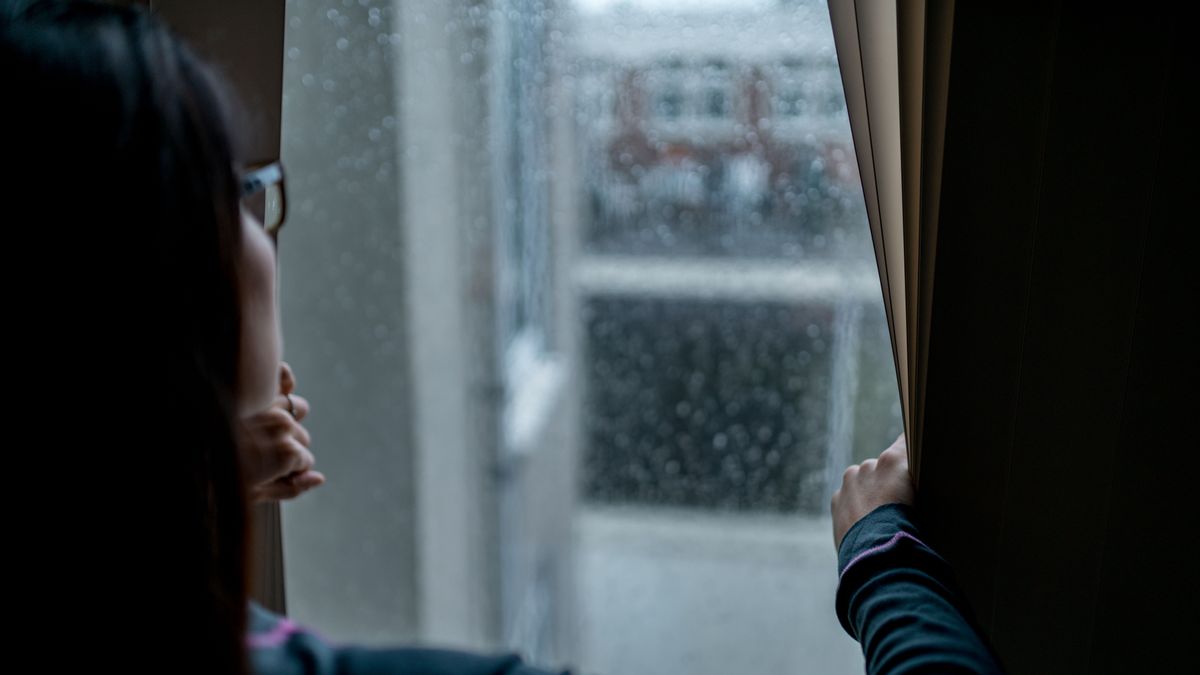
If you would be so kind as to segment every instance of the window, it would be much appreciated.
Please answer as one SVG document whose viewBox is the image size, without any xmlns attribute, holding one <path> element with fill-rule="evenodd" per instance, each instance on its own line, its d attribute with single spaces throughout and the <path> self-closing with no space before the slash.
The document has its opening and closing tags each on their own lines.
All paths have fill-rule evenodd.
<svg viewBox="0 0 1200 675">
<path fill-rule="evenodd" d="M 703 97 L 700 108 L 703 116 L 715 119 L 721 119 L 731 117 L 733 110 L 733 81 L 728 63 L 720 59 L 710 61 L 703 67 L 701 76 L 703 81 L 702 93 Z"/>
<path fill-rule="evenodd" d="M 682 92 L 675 88 L 675 84 L 665 84 L 665 90 L 658 95 L 658 104 L 656 110 L 657 116 L 667 120 L 675 120 L 681 117 L 684 113 L 684 96 Z"/>
<path fill-rule="evenodd" d="M 787 117 L 798 117 L 803 115 L 806 110 L 806 103 L 803 93 L 797 89 L 793 88 L 781 92 L 778 97 L 778 114 Z"/>
<path fill-rule="evenodd" d="M 288 355 L 313 406 L 314 449 L 330 483 L 285 512 L 289 604 L 296 617 L 340 639 L 371 642 L 407 641 L 519 650 L 535 661 L 610 673 L 862 672 L 861 656 L 832 615 L 835 564 L 826 506 L 844 465 L 878 451 L 900 431 L 895 379 L 847 120 L 827 14 L 824 1 L 714 0 L 412 0 L 290 0 L 285 72 L 284 155 L 295 196 L 281 279 Z"/>
</svg>

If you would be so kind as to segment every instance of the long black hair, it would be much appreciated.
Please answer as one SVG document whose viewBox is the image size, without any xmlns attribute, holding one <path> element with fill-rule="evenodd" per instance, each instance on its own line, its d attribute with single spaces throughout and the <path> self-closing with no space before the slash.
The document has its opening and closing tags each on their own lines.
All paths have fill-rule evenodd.
<svg viewBox="0 0 1200 675">
<path fill-rule="evenodd" d="M 246 506 L 234 433 L 241 317 L 238 288 L 242 237 L 235 167 L 238 159 L 223 86 L 209 68 L 148 11 L 93 2 L 0 2 L 0 212 L 6 245 L 7 409 L 10 527 L 7 548 L 14 553 L 18 618 L 34 637 L 63 644 L 38 652 L 55 663 L 77 659 L 93 667 L 164 672 L 245 672 Z"/>
</svg>

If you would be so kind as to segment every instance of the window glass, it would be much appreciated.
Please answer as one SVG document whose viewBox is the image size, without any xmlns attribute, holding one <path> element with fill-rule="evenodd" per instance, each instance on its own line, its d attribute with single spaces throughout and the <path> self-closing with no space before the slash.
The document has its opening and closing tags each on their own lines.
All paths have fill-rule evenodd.
<svg viewBox="0 0 1200 675">
<path fill-rule="evenodd" d="M 876 454 L 900 432 L 896 382 L 826 4 L 815 0 L 289 0 L 283 149 L 292 202 L 282 274 L 288 355 L 314 408 L 311 423 L 330 484 L 285 511 L 289 603 L 297 617 L 339 639 L 516 649 L 536 662 L 604 673 L 862 672 L 861 655 L 832 614 L 836 574 L 827 504 L 846 464 Z"/>
</svg>

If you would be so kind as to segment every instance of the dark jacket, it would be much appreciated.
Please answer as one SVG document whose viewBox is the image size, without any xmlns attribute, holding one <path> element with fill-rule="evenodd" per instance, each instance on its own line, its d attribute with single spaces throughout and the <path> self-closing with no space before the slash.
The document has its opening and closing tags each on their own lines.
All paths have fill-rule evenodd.
<svg viewBox="0 0 1200 675">
<path fill-rule="evenodd" d="M 970 621 L 966 603 L 957 589 L 947 563 L 920 540 L 908 506 L 890 505 L 877 509 L 854 525 L 845 535 L 839 551 L 840 578 L 836 606 L 841 625 L 862 644 L 868 673 L 906 674 L 921 673 L 1001 673 L 998 662 Z M 251 605 L 249 645 L 253 670 L 259 675 L 385 675 L 550 675 L 545 671 L 524 666 L 516 656 L 486 657 L 455 652 L 424 649 L 389 649 L 337 646 L 256 605 Z"/>
<path fill-rule="evenodd" d="M 535 675 L 550 675 L 547 671 L 527 667 L 515 656 L 481 656 L 441 650 L 406 648 L 372 648 L 334 645 L 312 632 L 299 627 L 287 619 L 271 613 L 252 602 L 250 607 L 248 644 L 252 669 L 258 675 Z"/>
<path fill-rule="evenodd" d="M 868 674 L 959 673 L 1002 673 L 999 662 L 973 625 L 969 608 L 955 583 L 948 563 L 920 540 L 910 507 L 894 504 L 880 507 L 858 522 L 846 533 L 839 550 L 839 584 L 836 603 L 838 617 L 846 631 L 862 644 Z"/>
</svg>

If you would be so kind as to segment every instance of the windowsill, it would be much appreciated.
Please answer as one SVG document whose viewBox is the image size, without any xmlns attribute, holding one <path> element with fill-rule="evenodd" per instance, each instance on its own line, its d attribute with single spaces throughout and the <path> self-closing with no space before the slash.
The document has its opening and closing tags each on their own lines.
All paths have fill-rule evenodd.
<svg viewBox="0 0 1200 675">
<path fill-rule="evenodd" d="M 753 301 L 870 300 L 879 294 L 879 284 L 876 269 L 872 263 L 850 263 L 839 261 L 784 262 L 749 259 L 675 258 L 643 256 L 590 255 L 582 258 L 576 266 L 573 281 L 586 294 L 594 294 Z"/>
</svg>

